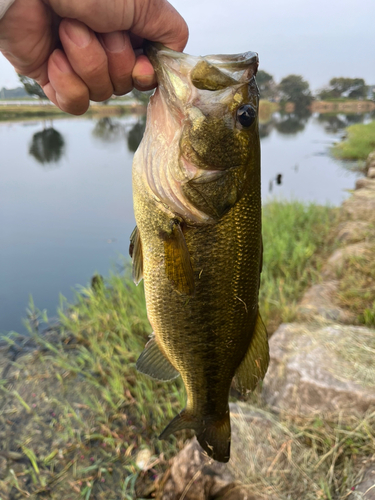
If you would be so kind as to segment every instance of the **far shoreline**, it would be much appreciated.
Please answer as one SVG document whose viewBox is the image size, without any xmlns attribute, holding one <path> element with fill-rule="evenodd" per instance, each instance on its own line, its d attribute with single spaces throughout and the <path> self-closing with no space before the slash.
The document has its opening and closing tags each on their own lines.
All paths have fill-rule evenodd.
<svg viewBox="0 0 375 500">
<path fill-rule="evenodd" d="M 52 103 L 38 103 L 30 99 L 30 101 L 14 100 L 14 105 L 10 99 L 4 105 L 0 99 L 0 122 L 11 121 L 21 121 L 31 119 L 47 119 L 74 116 L 60 110 Z M 314 101 L 308 109 L 312 113 L 318 113 L 322 114 L 331 113 L 342 113 L 347 114 L 366 113 L 375 111 L 375 101 L 365 100 L 360 100 L 339 99 L 328 101 Z M 108 104 L 92 103 L 87 111 L 79 117 L 90 117 L 119 116 L 127 114 L 145 114 L 147 106 L 140 102 L 121 100 L 111 100 Z M 260 122 L 267 122 L 271 117 L 273 113 L 281 111 L 288 114 L 293 113 L 295 106 L 293 102 L 273 102 L 262 99 L 260 101 Z"/>
</svg>

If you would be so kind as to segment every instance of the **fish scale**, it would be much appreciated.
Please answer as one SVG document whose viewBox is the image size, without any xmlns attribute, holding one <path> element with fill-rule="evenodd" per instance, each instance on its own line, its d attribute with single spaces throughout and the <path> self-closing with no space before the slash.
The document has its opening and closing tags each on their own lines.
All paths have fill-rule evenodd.
<svg viewBox="0 0 375 500">
<path fill-rule="evenodd" d="M 261 236 L 260 165 L 259 135 L 256 122 L 242 120 L 246 125 L 237 124 L 236 111 L 240 105 L 254 109 L 258 102 L 257 90 L 254 78 L 258 61 L 254 55 L 224 61 L 235 75 L 237 79 L 220 76 L 224 65 L 201 64 L 202 59 L 151 46 L 148 54 L 157 74 L 159 86 L 149 105 L 145 137 L 135 156 L 133 166 L 133 193 L 138 235 L 132 243 L 132 254 L 136 269 L 142 269 L 144 282 L 148 317 L 155 333 L 137 362 L 138 371 L 165 381 L 181 374 L 187 393 L 186 407 L 161 434 L 162 439 L 183 428 L 193 428 L 204 451 L 217 460 L 228 461 L 230 451 L 229 390 L 234 376 L 241 391 L 252 390 L 265 373 L 269 361 L 267 335 L 258 312 L 258 300 L 262 246 Z M 157 190 L 151 174 L 155 165 L 165 169 L 165 174 L 157 173 L 158 179 L 167 179 L 168 173 L 186 165 L 180 159 L 195 164 L 199 182 L 183 171 L 175 183 L 178 199 L 186 201 L 184 210 L 180 210 L 164 189 Z M 205 169 L 214 170 L 211 160 L 221 165 L 222 175 L 205 179 Z M 169 151 L 159 145 L 174 141 L 180 132 L 179 149 Z M 165 130 L 160 125 L 160 112 L 169 119 Z M 210 134 L 210 156 L 207 146 L 207 134 Z M 137 283 L 143 277 L 135 271 Z M 219 120 L 224 120 L 224 128 L 217 125 Z M 208 72 L 209 92 L 204 71 Z M 193 216 L 188 210 L 192 205 L 194 209 Z M 217 78 L 218 90 L 213 89 Z M 212 56 L 218 62 L 221 56 Z M 199 73 L 193 72 L 199 64 Z M 196 219 L 201 212 L 202 220 Z"/>
</svg>

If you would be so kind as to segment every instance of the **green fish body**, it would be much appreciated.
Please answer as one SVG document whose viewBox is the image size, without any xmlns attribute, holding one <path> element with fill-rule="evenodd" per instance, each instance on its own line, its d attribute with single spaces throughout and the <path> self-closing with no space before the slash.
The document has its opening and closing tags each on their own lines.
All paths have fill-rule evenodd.
<svg viewBox="0 0 375 500">
<path fill-rule="evenodd" d="M 269 361 L 267 334 L 258 311 L 258 296 L 262 257 L 260 176 L 260 149 L 258 129 L 258 91 L 255 78 L 258 62 L 256 54 L 250 52 L 232 56 L 194 57 L 150 44 L 148 55 L 155 69 L 159 85 L 149 104 L 146 131 L 133 161 L 133 186 L 135 214 L 137 226 L 131 237 L 134 282 L 144 279 L 148 318 L 155 332 L 137 362 L 138 370 L 158 380 L 170 380 L 181 374 L 187 393 L 186 408 L 170 422 L 160 437 L 165 438 L 176 431 L 186 428 L 194 429 L 199 442 L 208 455 L 224 463 L 230 458 L 230 423 L 228 397 L 233 377 L 242 393 L 254 389 L 258 381 L 264 377 Z"/>
</svg>

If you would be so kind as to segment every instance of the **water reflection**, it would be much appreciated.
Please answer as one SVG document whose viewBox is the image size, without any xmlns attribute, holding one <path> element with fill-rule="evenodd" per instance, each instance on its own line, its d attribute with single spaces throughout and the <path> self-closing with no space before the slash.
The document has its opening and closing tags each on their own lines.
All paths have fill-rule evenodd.
<svg viewBox="0 0 375 500">
<path fill-rule="evenodd" d="M 319 123 L 323 125 L 325 130 L 330 133 L 336 133 L 339 131 L 344 129 L 352 124 L 363 123 L 367 115 L 363 114 L 345 114 L 327 113 L 319 114 L 317 118 Z"/>
<path fill-rule="evenodd" d="M 305 108 L 298 111 L 288 114 L 284 114 L 280 115 L 280 119 L 275 123 L 275 127 L 279 133 L 287 135 L 295 135 L 298 133 L 304 131 L 305 127 L 311 116 L 311 112 Z"/>
<path fill-rule="evenodd" d="M 268 121 L 262 121 L 259 125 L 259 133 L 261 139 L 268 137 L 274 129 L 281 134 L 292 136 L 304 131 L 312 116 L 309 110 L 302 110 L 302 111 L 290 113 L 275 113 L 271 115 Z M 324 113 L 313 115 L 317 123 L 323 126 L 325 131 L 330 134 L 335 134 L 343 130 L 348 126 L 359 123 L 365 123 L 375 118 L 375 112 L 370 113 L 350 113 L 346 114 L 340 113 Z"/>
<path fill-rule="evenodd" d="M 127 142 L 129 151 L 134 152 L 136 151 L 142 139 L 145 130 L 146 124 L 146 115 L 143 115 L 139 120 L 128 133 Z"/>
<path fill-rule="evenodd" d="M 275 123 L 275 121 L 273 117 L 267 122 L 265 123 L 259 123 L 259 135 L 261 139 L 262 139 L 269 136 L 274 127 Z"/>
<path fill-rule="evenodd" d="M 92 135 L 96 138 L 106 143 L 114 143 L 123 140 L 125 135 L 125 131 L 124 127 L 122 123 L 109 117 L 103 117 L 97 121 L 93 130 Z"/>
<path fill-rule="evenodd" d="M 105 117 L 98 120 L 91 134 L 96 138 L 106 143 L 113 143 L 126 140 L 127 145 L 130 152 L 134 153 L 137 149 L 142 139 L 146 124 L 146 115 L 142 115 L 133 125 L 129 127 L 129 123 L 125 124 L 118 120 L 109 117 Z"/>
<path fill-rule="evenodd" d="M 51 126 L 33 134 L 31 144 L 29 148 L 29 154 L 35 158 L 40 164 L 51 166 L 51 164 L 57 164 L 64 154 L 65 150 L 65 142 L 63 136 Z"/>
</svg>

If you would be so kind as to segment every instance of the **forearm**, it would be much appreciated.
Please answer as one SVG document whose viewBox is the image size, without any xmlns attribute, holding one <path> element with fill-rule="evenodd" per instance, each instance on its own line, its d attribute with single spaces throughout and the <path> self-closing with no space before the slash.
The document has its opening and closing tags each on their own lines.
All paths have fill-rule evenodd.
<svg viewBox="0 0 375 500">
<path fill-rule="evenodd" d="M 9 8 L 14 2 L 16 0 L 0 0 L 0 20 L 4 16 L 6 12 Z"/>
</svg>

